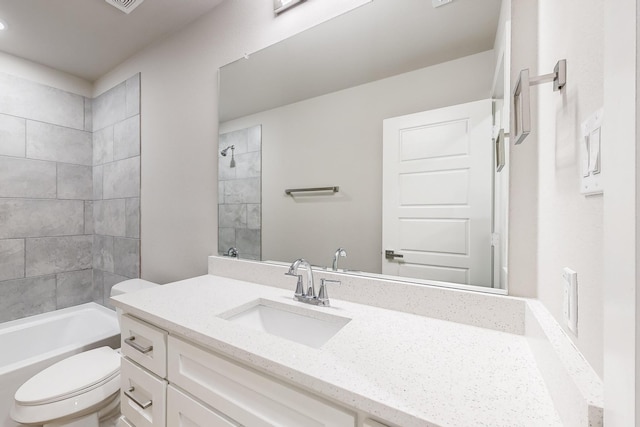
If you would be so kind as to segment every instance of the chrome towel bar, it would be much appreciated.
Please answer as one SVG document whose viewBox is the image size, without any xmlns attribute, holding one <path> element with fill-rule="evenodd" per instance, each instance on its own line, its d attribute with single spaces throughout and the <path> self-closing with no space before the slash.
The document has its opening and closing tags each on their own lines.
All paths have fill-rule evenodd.
<svg viewBox="0 0 640 427">
<path fill-rule="evenodd" d="M 331 186 L 327 187 L 304 188 L 286 189 L 285 190 L 285 194 L 290 195 L 294 193 L 313 192 L 330 192 L 335 193 L 339 192 L 339 186 Z"/>
</svg>

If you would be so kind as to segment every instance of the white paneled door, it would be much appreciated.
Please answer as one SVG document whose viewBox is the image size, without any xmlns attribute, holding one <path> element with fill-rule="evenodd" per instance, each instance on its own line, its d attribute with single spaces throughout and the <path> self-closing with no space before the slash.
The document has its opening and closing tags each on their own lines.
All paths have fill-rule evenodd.
<svg viewBox="0 0 640 427">
<path fill-rule="evenodd" d="M 492 112 L 492 100 L 484 100 L 383 120 L 383 224 L 382 273 L 422 279 L 486 286 L 492 286 L 491 259 L 493 147 L 491 134 Z"/>
</svg>

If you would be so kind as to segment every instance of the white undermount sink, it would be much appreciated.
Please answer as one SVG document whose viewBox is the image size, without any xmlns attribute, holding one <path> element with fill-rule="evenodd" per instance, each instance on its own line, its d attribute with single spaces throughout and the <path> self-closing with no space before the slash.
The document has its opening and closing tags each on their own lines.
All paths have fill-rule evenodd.
<svg viewBox="0 0 640 427">
<path fill-rule="evenodd" d="M 319 348 L 323 345 L 346 325 L 351 319 L 330 314 L 275 302 L 269 300 L 259 299 L 250 304 L 249 307 L 239 310 L 232 310 L 222 317 L 231 322 L 259 331 L 264 332 L 315 348 Z"/>
</svg>

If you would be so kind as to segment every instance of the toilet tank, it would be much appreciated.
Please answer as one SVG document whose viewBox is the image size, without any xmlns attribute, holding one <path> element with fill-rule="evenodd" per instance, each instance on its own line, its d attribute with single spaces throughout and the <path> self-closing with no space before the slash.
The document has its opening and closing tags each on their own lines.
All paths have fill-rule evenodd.
<svg viewBox="0 0 640 427">
<path fill-rule="evenodd" d="M 111 289 L 110 295 L 112 297 L 128 293 L 142 290 L 154 287 L 159 286 L 158 284 L 141 279 L 130 279 L 121 282 L 115 285 Z M 118 323 L 120 326 L 121 322 L 122 311 L 120 308 L 116 308 Z"/>
</svg>

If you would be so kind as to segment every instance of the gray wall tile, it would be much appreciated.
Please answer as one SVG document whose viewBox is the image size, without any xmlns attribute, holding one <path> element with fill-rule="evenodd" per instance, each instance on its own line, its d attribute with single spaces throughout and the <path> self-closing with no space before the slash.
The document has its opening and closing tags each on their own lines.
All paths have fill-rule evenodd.
<svg viewBox="0 0 640 427">
<path fill-rule="evenodd" d="M 129 117 L 136 115 L 140 113 L 140 89 L 141 77 L 140 72 L 130 78 L 125 82 L 126 92 L 126 116 Z"/>
<path fill-rule="evenodd" d="M 0 238 L 12 238 L 46 236 L 77 235 L 84 233 L 84 202 L 73 200 L 34 200 L 0 199 Z"/>
<path fill-rule="evenodd" d="M 6 115 L 0 114 L 0 155 L 3 155 L 19 157 L 25 157 L 26 149 L 26 123 L 25 119 Z"/>
<path fill-rule="evenodd" d="M 140 198 L 130 198 L 126 200 L 126 231 L 125 233 L 126 237 L 135 238 L 140 238 Z"/>
<path fill-rule="evenodd" d="M 87 132 L 49 124 L 31 121 L 27 121 L 26 144 L 27 144 L 26 157 L 33 159 L 47 160 L 84 165 L 92 165 L 92 137 L 90 132 Z"/>
<path fill-rule="evenodd" d="M 92 260 L 91 252 L 93 240 L 92 236 L 83 236 L 45 237 L 47 238 L 31 238 L 26 240 L 26 275 L 27 277 L 87 269 L 91 268 Z"/>
<path fill-rule="evenodd" d="M 225 203 L 224 196 L 225 181 L 218 180 L 218 204 L 223 204 Z"/>
<path fill-rule="evenodd" d="M 95 131 L 114 124 L 126 118 L 126 94 L 125 81 L 99 96 L 93 100 L 93 129 Z"/>
<path fill-rule="evenodd" d="M 247 228 L 254 229 L 261 229 L 261 204 L 247 204 Z"/>
<path fill-rule="evenodd" d="M 85 97 L 84 100 L 84 130 L 89 132 L 93 132 L 93 119 L 92 106 L 93 102 L 92 99 Z"/>
<path fill-rule="evenodd" d="M 261 235 L 260 230 L 244 229 L 236 229 L 236 246 L 240 254 L 246 256 L 251 255 L 260 256 L 261 240 Z"/>
<path fill-rule="evenodd" d="M 103 179 L 104 165 L 98 166 L 93 166 L 93 200 L 101 200 L 103 197 Z"/>
<path fill-rule="evenodd" d="M 12 280 L 0 282 L 0 322 L 2 322 L 51 311 L 56 309 L 56 280 L 54 275 L 49 276 Z"/>
<path fill-rule="evenodd" d="M 92 166 L 87 166 L 59 163 L 57 169 L 58 199 L 77 199 L 88 200 L 93 197 L 93 189 Z"/>
<path fill-rule="evenodd" d="M 261 184 L 259 178 L 252 178 L 247 179 L 228 181 L 225 184 L 225 203 L 261 203 Z"/>
<path fill-rule="evenodd" d="M 95 297 L 93 282 L 93 274 L 91 269 L 85 270 L 56 274 L 56 308 L 59 309 L 94 301 Z"/>
<path fill-rule="evenodd" d="M 128 279 L 129 278 L 108 272 L 104 272 L 103 275 L 104 276 L 103 281 L 103 294 L 104 304 L 106 307 L 113 308 L 110 302 L 110 298 L 111 288 L 116 284 Z"/>
<path fill-rule="evenodd" d="M 230 205 L 227 204 L 223 205 L 219 205 L 219 228 L 246 228 L 247 224 L 247 210 L 245 204 L 240 204 Z"/>
<path fill-rule="evenodd" d="M 103 178 L 103 199 L 121 198 L 140 197 L 140 156 L 129 158 L 104 165 Z"/>
<path fill-rule="evenodd" d="M 236 178 L 240 179 L 247 178 L 261 178 L 261 152 L 252 152 L 250 153 L 240 154 L 236 156 Z"/>
<path fill-rule="evenodd" d="M 114 271 L 113 244 L 113 237 L 109 236 L 93 235 L 93 242 L 92 252 L 93 260 L 93 268 L 112 273 Z"/>
<path fill-rule="evenodd" d="M 93 274 L 93 280 L 94 302 L 104 305 L 104 272 L 95 268 L 92 270 Z"/>
<path fill-rule="evenodd" d="M 114 139 L 114 126 L 108 126 L 93 133 L 93 165 L 99 165 L 113 161 Z"/>
<path fill-rule="evenodd" d="M 46 198 L 56 198 L 56 164 L 52 162 L 0 156 L 0 197 Z"/>
<path fill-rule="evenodd" d="M 114 272 L 119 275 L 131 278 L 138 278 L 140 269 L 140 243 L 139 239 L 119 238 L 114 238 Z"/>
<path fill-rule="evenodd" d="M 219 228 L 218 237 L 218 248 L 219 254 L 226 254 L 229 248 L 236 246 L 235 239 L 235 228 Z"/>
<path fill-rule="evenodd" d="M 114 160 L 118 160 L 140 155 L 140 116 L 136 115 L 114 125 Z"/>
<path fill-rule="evenodd" d="M 126 232 L 126 204 L 125 199 L 114 199 L 110 200 L 100 200 L 94 201 L 93 209 L 94 215 L 94 230 L 96 234 L 114 236 L 125 236 Z"/>
<path fill-rule="evenodd" d="M 25 243 L 24 239 L 8 239 L 4 240 L 0 240 L 0 281 L 22 278 L 24 277 L 25 269 Z"/>
<path fill-rule="evenodd" d="M 77 129 L 84 130 L 84 97 L 58 89 L 6 74 L 0 72 L 0 113 L 11 115 Z"/>
<path fill-rule="evenodd" d="M 85 220 L 84 227 L 84 234 L 94 234 L 94 228 L 93 205 L 93 201 L 85 201 L 84 222 Z"/>
<path fill-rule="evenodd" d="M 219 137 L 220 151 L 228 146 L 234 145 L 235 149 L 235 154 L 242 154 L 247 152 L 248 142 L 248 128 L 222 134 Z M 231 153 L 229 149 L 229 156 Z"/>
<path fill-rule="evenodd" d="M 236 179 L 237 168 L 231 168 L 230 165 L 231 156 L 231 152 L 229 151 L 226 157 L 221 156 L 218 152 L 218 179 L 221 181 L 227 181 Z"/>
</svg>

